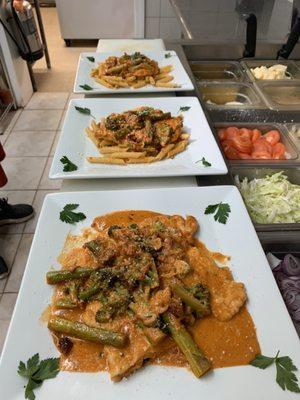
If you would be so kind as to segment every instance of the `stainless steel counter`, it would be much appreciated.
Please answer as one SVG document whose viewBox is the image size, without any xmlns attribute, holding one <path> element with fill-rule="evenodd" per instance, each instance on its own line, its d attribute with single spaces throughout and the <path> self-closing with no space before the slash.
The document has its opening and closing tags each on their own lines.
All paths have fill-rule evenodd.
<svg viewBox="0 0 300 400">
<path fill-rule="evenodd" d="M 217 139 L 215 124 L 221 122 L 229 122 L 234 124 L 239 122 L 248 123 L 293 123 L 300 122 L 300 112 L 295 110 L 289 110 L 279 111 L 271 110 L 264 106 L 259 108 L 243 109 L 229 109 L 209 110 L 203 101 L 193 73 L 190 67 L 190 62 L 197 60 L 211 60 L 216 59 L 233 60 L 237 60 L 241 57 L 243 50 L 243 46 L 237 45 L 221 46 L 217 44 L 205 44 L 191 43 L 191 41 L 179 41 L 166 44 L 167 49 L 171 49 L 176 51 L 194 84 L 195 89 L 194 93 L 198 98 L 206 115 L 209 124 Z M 284 224 L 273 229 L 270 225 L 263 227 L 254 224 L 261 242 L 263 246 L 271 246 L 277 244 L 282 244 L 287 251 L 300 250 L 300 224 L 296 224 L 292 227 L 289 227 Z M 226 160 L 230 172 L 224 176 L 196 177 L 198 186 L 220 185 L 234 184 L 232 177 L 233 166 Z M 261 59 L 273 58 L 280 46 L 278 45 L 263 45 L 258 45 L 258 53 Z M 300 157 L 293 163 L 281 163 L 279 167 L 283 169 L 288 168 L 300 167 Z M 264 164 L 252 162 L 249 168 L 265 168 Z M 300 58 L 300 46 L 298 45 L 294 51 Z M 274 165 L 268 163 L 268 168 L 277 167 L 278 169 L 278 164 L 274 161 Z M 191 95 L 191 93 L 181 93 L 180 96 Z"/>
</svg>

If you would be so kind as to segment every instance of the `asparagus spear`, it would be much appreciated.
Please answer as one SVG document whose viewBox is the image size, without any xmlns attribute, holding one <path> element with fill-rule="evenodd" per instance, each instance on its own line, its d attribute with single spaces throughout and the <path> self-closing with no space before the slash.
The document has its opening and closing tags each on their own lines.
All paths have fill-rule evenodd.
<svg viewBox="0 0 300 400">
<path fill-rule="evenodd" d="M 75 322 L 61 318 L 54 317 L 49 320 L 48 324 L 48 328 L 51 330 L 84 340 L 101 343 L 101 344 L 110 345 L 114 347 L 123 347 L 126 342 L 126 337 L 124 334 L 108 330 L 92 327 L 75 321 Z"/>
<path fill-rule="evenodd" d="M 63 309 L 73 309 L 77 307 L 77 304 L 71 301 L 71 300 L 67 298 L 63 298 L 58 300 L 54 303 L 55 307 Z"/>
<path fill-rule="evenodd" d="M 196 298 L 193 294 L 186 289 L 185 290 L 184 286 L 175 284 L 172 287 L 173 292 L 177 294 L 181 299 L 184 303 L 191 307 L 191 309 L 195 311 L 201 315 L 206 315 L 210 314 L 210 312 L 209 303 L 205 302 L 202 302 Z"/>
<path fill-rule="evenodd" d="M 197 378 L 199 378 L 211 369 L 211 363 L 205 356 L 194 341 L 188 331 L 184 327 L 176 318 L 173 314 L 167 312 L 163 314 L 163 319 L 166 324 L 169 331 L 172 337 L 178 346 L 185 356 L 190 365 L 192 371 Z"/>
<path fill-rule="evenodd" d="M 50 284 L 56 284 L 75 279 L 79 279 L 88 277 L 92 274 L 91 273 L 95 271 L 95 269 L 89 268 L 79 267 L 72 271 L 68 270 L 53 271 L 49 271 L 46 275 L 47 283 Z"/>
</svg>

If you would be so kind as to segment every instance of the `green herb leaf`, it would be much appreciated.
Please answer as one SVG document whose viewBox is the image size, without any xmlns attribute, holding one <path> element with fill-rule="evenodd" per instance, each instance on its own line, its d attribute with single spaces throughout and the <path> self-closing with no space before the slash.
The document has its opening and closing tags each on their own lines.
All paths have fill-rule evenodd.
<svg viewBox="0 0 300 400">
<path fill-rule="evenodd" d="M 18 368 L 18 374 L 29 380 L 25 388 L 25 399 L 34 400 L 35 398 L 34 389 L 42 385 L 43 381 L 47 379 L 52 379 L 58 374 L 59 370 L 59 358 L 50 358 L 40 361 L 39 360 L 39 354 L 37 353 L 32 357 L 28 360 L 26 366 L 24 362 L 20 361 Z"/>
<path fill-rule="evenodd" d="M 28 359 L 26 367 L 24 363 L 25 362 L 20 361 L 18 368 L 18 374 L 24 377 L 29 377 L 35 373 L 38 369 L 39 365 L 39 354 L 37 353 L 29 359 Z"/>
<path fill-rule="evenodd" d="M 203 156 L 202 159 L 195 162 L 196 163 L 202 162 L 200 163 L 202 163 L 204 167 L 210 167 L 211 165 L 211 163 L 207 161 Z"/>
<path fill-rule="evenodd" d="M 91 117 L 95 119 L 95 117 L 91 114 L 91 110 L 90 109 L 85 107 L 86 108 L 78 107 L 80 106 L 75 106 L 75 109 L 79 112 L 86 115 L 93 116 Z"/>
<path fill-rule="evenodd" d="M 35 399 L 35 395 L 33 391 L 33 390 L 42 385 L 42 381 L 38 382 L 30 378 L 25 388 L 25 399 L 33 400 Z"/>
<path fill-rule="evenodd" d="M 169 58 L 173 55 L 169 52 L 167 53 L 165 53 L 165 58 Z"/>
<path fill-rule="evenodd" d="M 231 211 L 229 204 L 220 202 L 220 203 L 212 205 L 209 205 L 205 210 L 205 214 L 215 214 L 214 217 L 215 220 L 223 224 L 226 224 L 228 218 Z"/>
<path fill-rule="evenodd" d="M 280 387 L 284 390 L 288 390 L 296 393 L 300 393 L 300 389 L 298 383 L 297 377 L 294 373 L 297 369 L 293 363 L 290 357 L 286 356 L 282 357 L 278 357 L 279 351 L 278 351 L 275 357 L 271 358 L 272 357 L 267 357 L 263 355 L 257 355 L 254 360 L 250 361 L 250 365 L 257 367 L 261 369 L 265 369 L 271 365 L 275 362 L 276 368 L 276 381 Z"/>
<path fill-rule="evenodd" d="M 192 107 L 188 106 L 183 106 L 179 108 L 179 112 L 183 112 L 187 111 Z"/>
<path fill-rule="evenodd" d="M 67 156 L 63 156 L 60 160 L 61 163 L 64 164 L 63 171 L 66 172 L 70 172 L 74 171 L 78 169 L 77 165 L 71 162 Z"/>
<path fill-rule="evenodd" d="M 292 392 L 299 393 L 300 393 L 300 389 L 299 387 L 297 378 L 293 371 L 294 371 L 298 370 L 289 357 L 280 357 L 275 360 L 277 373 L 276 374 L 276 381 L 283 390 L 287 389 L 288 390 Z"/>
<path fill-rule="evenodd" d="M 94 89 L 90 86 L 86 84 L 82 85 L 80 85 L 78 86 L 87 91 L 93 90 Z"/>
<path fill-rule="evenodd" d="M 54 378 L 58 374 L 59 370 L 59 358 L 50 358 L 43 360 L 40 362 L 38 371 L 33 375 L 34 380 L 41 381 Z"/>
<path fill-rule="evenodd" d="M 87 56 L 87 59 L 91 62 L 95 62 L 95 58 L 91 56 Z"/>
<path fill-rule="evenodd" d="M 250 362 L 250 365 L 261 369 L 265 369 L 273 363 L 275 359 L 275 357 L 273 358 L 264 356 L 260 354 L 256 356 L 255 359 Z"/>
<path fill-rule="evenodd" d="M 86 218 L 85 214 L 84 214 L 80 212 L 74 212 L 73 210 L 77 209 L 79 205 L 80 204 L 67 204 L 60 213 L 60 220 L 67 223 L 72 224 L 73 224 L 85 219 Z"/>
</svg>

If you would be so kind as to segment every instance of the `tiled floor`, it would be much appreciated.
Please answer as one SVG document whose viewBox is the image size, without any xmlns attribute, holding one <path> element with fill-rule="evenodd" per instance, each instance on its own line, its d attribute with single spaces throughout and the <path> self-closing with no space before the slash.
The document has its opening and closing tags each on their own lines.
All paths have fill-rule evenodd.
<svg viewBox="0 0 300 400">
<path fill-rule="evenodd" d="M 0 227 L 0 254 L 12 268 L 10 276 L 6 279 L 0 281 L 0 353 L 3 344 L 22 278 L 38 217 L 45 195 L 60 190 L 61 182 L 48 179 L 48 174 L 59 135 L 59 131 L 71 93 L 64 92 L 55 92 L 47 93 L 39 92 L 35 93 L 23 111 L 18 111 L 4 135 L 0 137 L 7 155 L 2 164 L 8 177 L 8 182 L 0 191 L 0 197 L 8 197 L 10 203 L 25 203 L 32 204 L 35 210 L 35 217 L 26 223 Z"/>
</svg>

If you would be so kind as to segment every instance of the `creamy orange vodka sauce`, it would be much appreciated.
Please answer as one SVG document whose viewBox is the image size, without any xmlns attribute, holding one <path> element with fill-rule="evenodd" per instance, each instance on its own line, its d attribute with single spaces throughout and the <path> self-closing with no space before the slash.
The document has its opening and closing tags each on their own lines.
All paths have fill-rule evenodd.
<svg viewBox="0 0 300 400">
<path fill-rule="evenodd" d="M 212 304 L 213 314 L 196 320 L 193 326 L 187 328 L 200 348 L 215 368 L 248 364 L 261 350 L 257 339 L 255 327 L 251 317 L 245 305 L 241 306 L 237 313 L 226 320 L 226 314 L 227 310 L 220 308 L 216 299 Z M 223 263 L 227 261 L 229 257 L 209 251 L 204 244 L 195 239 L 193 246 L 189 251 L 189 259 L 193 269 L 182 280 L 186 286 L 200 282 L 208 286 L 213 298 L 218 289 L 222 287 L 224 279 L 233 280 L 230 270 L 226 267 L 218 268 L 216 262 Z M 73 346 L 69 354 L 61 356 L 61 370 L 92 372 L 105 370 L 108 365 L 103 351 L 104 345 L 71 338 Z M 150 211 L 122 211 L 96 217 L 92 225 L 96 230 L 106 229 L 113 225 L 124 226 L 140 223 L 147 218 L 160 215 Z M 188 367 L 187 361 L 171 337 L 167 337 L 155 346 L 155 356 L 148 358 L 147 363 L 181 367 Z M 50 313 L 46 312 L 44 316 L 58 316 L 70 320 L 84 322 L 83 315 L 83 309 L 79 307 L 71 310 L 59 309 L 51 305 Z M 53 300 L 64 296 L 63 286 L 57 284 Z M 222 312 L 223 321 L 218 318 L 218 306 Z M 59 335 L 53 334 L 54 340 L 57 344 Z M 120 353 L 126 353 L 126 348 L 119 349 Z"/>
</svg>

